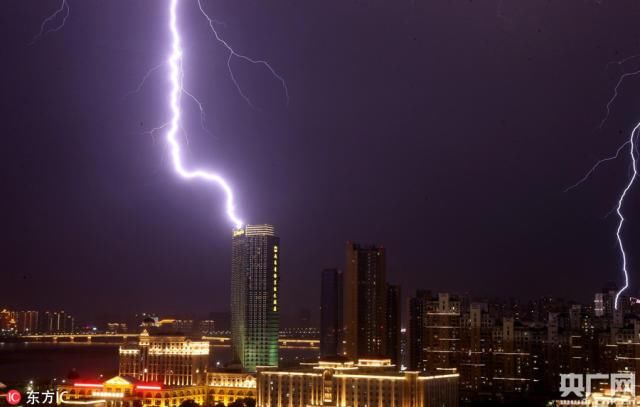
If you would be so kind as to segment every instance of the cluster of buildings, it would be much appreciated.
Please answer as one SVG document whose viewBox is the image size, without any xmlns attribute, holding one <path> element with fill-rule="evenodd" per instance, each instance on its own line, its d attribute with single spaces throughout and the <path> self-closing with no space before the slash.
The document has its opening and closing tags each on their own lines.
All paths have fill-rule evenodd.
<svg viewBox="0 0 640 407">
<path fill-rule="evenodd" d="M 231 345 L 233 360 L 226 369 L 210 369 L 210 343 L 178 333 L 181 324 L 176 321 L 150 321 L 136 343 L 121 346 L 119 350 L 119 375 L 106 381 L 81 381 L 61 386 L 68 400 L 74 403 L 101 403 L 109 407 L 132 407 L 140 405 L 178 406 L 185 401 L 192 400 L 201 405 L 228 404 L 249 399 L 253 399 L 258 407 L 302 407 L 313 406 L 336 407 L 445 407 L 458 405 L 459 374 L 455 371 L 428 374 L 420 371 L 400 371 L 400 293 L 397 287 L 386 284 L 384 248 L 349 243 L 347 253 L 348 265 L 344 273 L 330 269 L 323 273 L 323 326 L 321 330 L 323 351 L 319 359 L 291 367 L 280 366 L 279 350 L 280 304 L 280 241 L 271 225 L 247 225 L 232 232 L 231 309 Z M 334 304 L 331 310 L 324 308 L 330 303 Z"/>
<path fill-rule="evenodd" d="M 620 297 L 618 309 L 614 307 L 616 288 L 610 287 L 596 294 L 593 305 L 583 305 L 551 299 L 521 303 L 514 301 L 473 301 L 468 298 L 444 293 L 435 294 L 419 290 L 410 301 L 409 313 L 408 368 L 431 373 L 455 371 L 460 372 L 460 397 L 466 401 L 495 400 L 499 401 L 525 399 L 551 400 L 558 397 L 562 374 L 603 374 L 634 373 L 640 370 L 640 305 L 628 297 Z M 640 395 L 637 384 L 634 392 Z"/>
<path fill-rule="evenodd" d="M 233 231 L 230 314 L 232 361 L 223 369 L 212 369 L 210 344 L 205 337 L 216 329 L 214 320 L 164 319 L 146 315 L 138 342 L 119 347 L 119 376 L 103 381 L 80 381 L 62 386 L 69 399 L 79 403 L 100 401 L 110 407 L 132 407 L 141 405 L 178 406 L 188 399 L 203 405 L 229 404 L 251 399 L 260 407 L 409 407 L 452 406 L 462 402 L 507 402 L 556 400 L 558 405 L 592 405 L 595 400 L 617 405 L 640 402 L 635 396 L 612 394 L 603 385 L 589 393 L 587 398 L 569 399 L 559 397 L 562 374 L 594 375 L 636 373 L 640 368 L 640 300 L 621 296 L 616 309 L 616 287 L 610 286 L 595 294 L 593 304 L 586 305 L 549 298 L 537 301 L 477 300 L 465 295 L 417 290 L 406 302 L 402 300 L 400 287 L 388 283 L 385 247 L 346 243 L 344 269 L 324 269 L 321 276 L 320 328 L 280 329 L 280 269 L 282 248 L 272 225 L 248 225 Z M 11 311 L 0 311 L 0 330 L 22 334 L 74 332 L 74 319 L 64 312 Z M 294 366 L 282 366 L 279 352 L 279 338 L 314 338 L 320 336 L 320 357 Z M 107 332 L 118 333 L 128 332 L 126 323 L 111 323 Z M 640 382 L 631 386 L 640 396 Z"/>
<path fill-rule="evenodd" d="M 364 357 L 382 357 L 390 359 L 394 365 L 400 366 L 401 302 L 400 287 L 386 283 L 386 257 L 384 247 L 373 245 L 364 246 L 351 242 L 346 243 L 346 262 L 344 272 L 337 269 L 326 269 L 322 271 L 321 286 L 321 327 L 320 331 L 321 343 L 321 358 L 340 356 L 353 360 Z"/>
<path fill-rule="evenodd" d="M 535 400 L 542 403 L 559 398 L 562 374 L 621 374 L 640 371 L 640 300 L 620 296 L 618 309 L 614 305 L 617 288 L 610 285 L 595 295 L 593 304 L 585 305 L 556 299 L 522 302 L 511 300 L 475 300 L 468 296 L 417 290 L 409 300 L 405 323 L 407 329 L 402 329 L 402 303 L 399 287 L 387 283 L 385 249 L 375 245 L 365 246 L 347 242 L 344 270 L 328 269 L 322 271 L 321 298 L 320 360 L 337 356 L 352 360 L 363 358 L 387 358 L 404 372 L 419 372 L 428 376 L 459 375 L 459 395 L 462 402 L 514 402 Z M 610 402 L 617 402 L 604 391 L 598 393 Z M 640 382 L 635 389 L 640 396 Z M 573 405 L 581 401 L 570 400 Z"/>
<path fill-rule="evenodd" d="M 40 333 L 74 333 L 75 321 L 73 317 L 64 311 L 46 311 L 42 312 L 36 311 L 17 311 L 4 309 L 0 311 L 0 335 L 24 335 Z"/>
<path fill-rule="evenodd" d="M 257 406 L 288 407 L 322 406 L 329 407 L 365 407 L 370 406 L 393 407 L 457 406 L 458 402 L 458 374 L 425 375 L 418 372 L 402 372 L 387 359 L 360 359 L 354 362 L 340 357 L 305 363 L 293 368 L 283 369 L 276 366 L 258 367 L 256 372 L 248 372 L 238 368 L 209 370 L 208 365 L 210 353 L 209 342 L 193 340 L 179 334 L 158 332 L 150 333 L 144 330 L 137 344 L 122 345 L 119 350 L 119 375 L 107 380 L 81 380 L 58 386 L 58 392 L 64 392 L 64 400 L 70 404 L 97 404 L 109 407 L 132 407 L 146 405 L 177 407 L 187 400 L 192 400 L 200 405 L 228 405 L 253 399 Z"/>
<path fill-rule="evenodd" d="M 156 316 L 148 316 L 142 320 L 141 326 L 142 328 L 151 327 L 161 327 L 168 330 L 194 336 L 199 335 L 210 335 L 216 333 L 215 328 L 215 321 L 207 319 L 196 321 L 192 319 L 161 319 Z M 124 328 L 126 329 L 126 323 Z"/>
<path fill-rule="evenodd" d="M 130 407 L 148 405 L 176 407 L 188 400 L 192 400 L 200 405 L 230 404 L 235 401 L 250 398 L 255 399 L 256 389 L 256 375 L 238 369 L 227 371 L 209 371 L 210 356 L 210 345 L 208 341 L 194 340 L 186 336 L 171 331 L 165 326 L 158 330 L 153 329 L 141 331 L 138 343 L 122 345 L 119 349 L 119 370 L 118 375 L 107 380 L 80 380 L 58 386 L 58 392 L 66 392 L 64 400 L 73 404 L 96 404 L 111 407 Z"/>
</svg>

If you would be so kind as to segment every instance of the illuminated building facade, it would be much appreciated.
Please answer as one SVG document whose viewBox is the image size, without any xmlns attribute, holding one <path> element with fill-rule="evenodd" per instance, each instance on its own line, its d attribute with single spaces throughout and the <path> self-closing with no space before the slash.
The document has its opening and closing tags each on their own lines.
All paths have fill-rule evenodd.
<svg viewBox="0 0 640 407">
<path fill-rule="evenodd" d="M 455 370 L 459 363 L 460 353 L 461 325 L 461 305 L 459 299 L 451 296 L 447 293 L 439 293 L 438 295 L 428 300 L 426 304 L 427 307 L 425 316 L 426 318 L 424 328 L 426 332 L 424 336 L 425 340 L 424 354 L 426 371 L 431 374 L 439 372 Z"/>
<path fill-rule="evenodd" d="M 107 323 L 107 333 L 115 333 L 113 334 L 122 333 L 126 333 L 128 329 L 126 323 L 118 322 L 111 322 Z"/>
<path fill-rule="evenodd" d="M 455 370 L 458 366 L 460 354 L 461 318 L 461 309 L 460 300 L 445 293 L 434 295 L 427 291 L 418 291 L 416 296 L 410 300 L 410 319 L 411 341 L 410 345 L 411 361 L 411 368 L 432 373 Z"/>
<path fill-rule="evenodd" d="M 494 326 L 492 339 L 493 347 L 491 354 L 491 380 L 494 392 L 502 397 L 507 397 L 512 394 L 534 393 L 540 383 L 542 362 L 540 357 L 544 334 L 544 329 L 539 329 L 533 324 L 526 324 L 521 321 L 517 321 L 512 317 L 503 317 L 501 325 Z"/>
<path fill-rule="evenodd" d="M 146 405 L 169 407 L 177 407 L 186 400 L 193 400 L 200 405 L 204 405 L 207 399 L 207 386 L 173 387 L 151 382 L 141 382 L 128 377 L 117 376 L 103 382 L 97 381 L 90 382 L 86 381 L 80 381 L 67 385 L 58 386 L 58 392 L 66 392 L 63 397 L 63 401 L 68 401 L 72 404 L 84 404 L 101 405 L 107 407 L 134 407 Z"/>
<path fill-rule="evenodd" d="M 256 380 L 254 375 L 236 372 L 209 372 L 206 376 L 206 384 L 194 386 L 167 386 L 154 382 L 142 382 L 127 376 L 117 376 L 105 381 L 78 381 L 71 384 L 58 386 L 58 392 L 66 391 L 62 400 L 85 404 L 100 404 L 107 407 L 133 407 L 147 405 L 170 407 L 176 407 L 187 400 L 192 400 L 201 405 L 213 405 L 220 403 L 227 405 L 237 400 L 242 400 L 246 398 L 255 398 L 256 392 Z"/>
<path fill-rule="evenodd" d="M 378 357 L 387 354 L 387 325 L 386 298 L 387 290 L 385 249 L 379 245 L 363 246 L 347 241 L 346 248 L 346 265 L 343 280 L 343 343 L 342 355 L 353 360 L 364 357 Z"/>
<path fill-rule="evenodd" d="M 232 250 L 231 303 L 231 318 L 232 348 L 234 359 L 239 362 L 246 371 L 255 371 L 257 366 L 278 366 L 279 304 L 278 305 L 280 270 L 280 240 L 275 234 L 273 226 L 264 224 L 262 225 L 249 225 L 233 231 Z"/>
<path fill-rule="evenodd" d="M 246 373 L 217 371 L 207 373 L 207 399 L 210 405 L 221 403 L 228 405 L 238 399 L 250 398 L 255 399 L 256 395 L 256 380 L 255 375 Z"/>
<path fill-rule="evenodd" d="M 15 315 L 16 327 L 18 333 L 23 334 L 30 334 L 37 333 L 38 329 L 38 321 L 39 313 L 36 311 L 15 311 Z"/>
<path fill-rule="evenodd" d="M 40 325 L 39 329 L 41 333 L 73 333 L 75 329 L 75 319 L 64 311 L 44 311 L 39 321 Z"/>
<path fill-rule="evenodd" d="M 433 294 L 428 291 L 418 291 L 410 301 L 410 367 L 431 374 L 460 373 L 460 399 L 467 401 L 486 400 L 507 401 L 519 399 L 524 395 L 539 394 L 545 367 L 542 359 L 544 345 L 558 341 L 558 322 L 553 313 L 546 323 L 517 318 L 517 308 L 512 306 L 502 308 L 502 304 L 491 304 L 484 302 L 471 302 L 466 298 L 443 293 Z M 559 381 L 554 378 L 548 388 L 555 388 Z"/>
<path fill-rule="evenodd" d="M 452 374 L 427 376 L 414 372 L 400 372 L 391 364 L 389 359 L 383 360 L 367 359 L 357 363 L 340 361 L 323 361 L 313 364 L 302 364 L 298 369 L 284 370 L 259 369 L 257 376 L 257 407 L 296 407 L 319 406 L 348 407 L 448 407 L 458 406 L 458 374 Z"/>
<path fill-rule="evenodd" d="M 488 313 L 488 307 L 486 303 L 475 302 L 470 304 L 469 309 L 463 311 L 463 325 L 468 328 L 461 331 L 461 348 L 462 352 L 459 367 L 459 371 L 461 375 L 460 384 L 460 394 L 467 399 L 480 394 L 491 394 L 492 388 L 492 362 L 490 357 L 493 344 L 493 322 Z"/>
<path fill-rule="evenodd" d="M 616 293 L 617 295 L 618 287 L 612 283 L 608 283 L 601 291 L 595 294 L 594 303 L 594 311 L 596 317 L 610 317 L 613 315 Z"/>
<path fill-rule="evenodd" d="M 211 335 L 214 331 L 215 333 L 215 321 L 213 320 L 202 320 L 198 322 L 199 332 L 204 335 Z"/>
<path fill-rule="evenodd" d="M 59 386 L 58 390 L 67 392 L 64 399 L 76 404 L 96 404 L 108 407 L 138 407 L 144 405 L 175 407 L 188 400 L 192 400 L 201 405 L 229 404 L 235 401 L 250 398 L 255 399 L 257 383 L 254 375 L 237 371 L 224 371 L 206 372 L 209 342 L 193 342 L 182 336 L 150 335 L 144 331 L 139 344 L 135 346 L 124 346 L 120 348 L 120 375 L 105 381 L 77 381 L 72 384 Z"/>
<path fill-rule="evenodd" d="M 46 311 L 42 312 L 26 310 L 21 310 L 17 311 L 4 309 L 0 311 L 0 331 L 13 333 L 23 335 L 42 333 L 52 334 L 57 333 L 73 333 L 75 330 L 75 319 L 64 311 Z"/>
<path fill-rule="evenodd" d="M 0 311 L 0 332 L 20 334 L 33 334 L 38 332 L 38 319 L 39 313 L 36 311 L 13 311 L 4 309 Z"/>
<path fill-rule="evenodd" d="M 15 321 L 13 320 L 11 311 L 7 310 L 8 309 L 4 309 L 0 311 L 0 333 L 4 334 L 9 332 L 15 329 Z"/>
<path fill-rule="evenodd" d="M 160 383 L 165 386 L 184 386 L 203 385 L 206 377 L 209 354 L 209 341 L 191 341 L 184 336 L 166 335 L 149 335 L 146 330 L 141 333 L 139 343 L 135 345 L 124 345 L 119 348 L 119 375 L 130 377 L 139 381 Z"/>
</svg>

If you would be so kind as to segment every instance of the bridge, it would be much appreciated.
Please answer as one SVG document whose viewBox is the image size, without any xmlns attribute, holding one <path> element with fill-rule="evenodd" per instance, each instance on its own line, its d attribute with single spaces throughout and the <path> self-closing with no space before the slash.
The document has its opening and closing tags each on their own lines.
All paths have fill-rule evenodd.
<svg viewBox="0 0 640 407">
<path fill-rule="evenodd" d="M 107 343 L 122 344 L 130 342 L 137 342 L 140 334 L 114 333 L 110 333 L 72 334 L 63 333 L 59 334 L 47 334 L 25 335 L 21 337 L 28 342 L 78 343 Z M 279 338 L 279 344 L 281 349 L 319 349 L 319 340 L 306 338 Z M 210 342 L 212 347 L 231 347 L 231 342 L 230 337 L 226 336 L 202 336 L 201 339 Z"/>
</svg>

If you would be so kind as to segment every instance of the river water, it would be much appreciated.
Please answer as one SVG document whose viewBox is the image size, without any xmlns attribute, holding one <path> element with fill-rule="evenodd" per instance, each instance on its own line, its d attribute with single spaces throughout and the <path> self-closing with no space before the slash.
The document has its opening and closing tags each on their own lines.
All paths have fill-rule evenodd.
<svg viewBox="0 0 640 407">
<path fill-rule="evenodd" d="M 80 343 L 6 343 L 0 342 L 0 382 L 10 385 L 22 384 L 30 380 L 41 383 L 49 383 L 55 378 L 59 380 L 68 378 L 71 372 L 82 378 L 91 379 L 103 377 L 108 379 L 118 374 L 118 344 Z M 312 360 L 318 356 L 318 349 L 281 349 L 280 353 L 283 363 L 290 364 L 305 360 Z M 231 359 L 230 348 L 216 348 L 211 349 L 210 368 L 220 366 Z"/>
</svg>

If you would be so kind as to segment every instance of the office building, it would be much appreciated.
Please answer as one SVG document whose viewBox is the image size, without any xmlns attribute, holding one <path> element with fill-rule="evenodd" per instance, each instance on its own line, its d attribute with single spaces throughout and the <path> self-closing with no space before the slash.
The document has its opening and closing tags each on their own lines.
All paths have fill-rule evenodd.
<svg viewBox="0 0 640 407">
<path fill-rule="evenodd" d="M 424 350 L 425 334 L 424 325 L 425 327 L 426 306 L 427 300 L 430 295 L 427 291 L 421 290 L 417 290 L 416 295 L 409 300 L 409 336 L 408 353 L 409 369 L 422 371 L 425 370 L 424 359 Z"/>
<path fill-rule="evenodd" d="M 320 333 L 320 354 L 321 358 L 339 355 L 339 347 L 341 340 L 343 307 L 342 306 L 342 273 L 336 269 L 326 269 L 322 271 L 321 280 L 321 310 Z"/>
<path fill-rule="evenodd" d="M 352 360 L 365 357 L 379 357 L 387 354 L 387 305 L 386 298 L 387 290 L 385 248 L 375 245 L 363 246 L 347 241 L 346 248 L 346 264 L 343 279 L 343 341 L 342 355 Z"/>
<path fill-rule="evenodd" d="M 385 355 L 390 358 L 392 363 L 397 366 L 400 366 L 401 338 L 401 291 L 400 286 L 387 284 L 386 307 L 386 311 L 387 315 L 386 319 L 387 337 L 386 344 L 387 348 Z"/>
<path fill-rule="evenodd" d="M 278 302 L 280 273 L 280 242 L 271 225 L 249 225 L 233 231 L 232 248 L 231 307 L 231 325 L 233 358 L 247 371 L 255 371 L 256 366 L 277 366 L 278 360 L 279 306 Z"/>
</svg>

